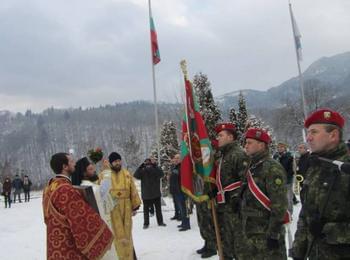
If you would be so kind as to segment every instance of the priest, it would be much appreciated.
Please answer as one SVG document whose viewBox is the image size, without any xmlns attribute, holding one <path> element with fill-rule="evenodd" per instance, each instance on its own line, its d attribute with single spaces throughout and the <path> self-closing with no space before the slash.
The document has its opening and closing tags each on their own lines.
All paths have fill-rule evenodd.
<svg viewBox="0 0 350 260">
<path fill-rule="evenodd" d="M 113 152 L 109 155 L 108 162 L 105 163 L 106 169 L 99 174 L 101 189 L 101 196 L 103 197 L 105 192 L 109 192 L 116 204 L 111 213 L 112 226 L 115 237 L 114 243 L 116 248 L 119 259 L 128 260 L 132 260 L 136 258 L 135 255 L 132 237 L 132 218 L 140 206 L 141 202 L 139 195 L 136 189 L 132 175 L 127 170 L 122 167 L 122 159 L 119 153 Z"/>
<path fill-rule="evenodd" d="M 70 154 L 64 153 L 56 153 L 51 158 L 50 165 L 56 176 L 50 180 L 43 193 L 43 202 L 44 220 L 47 227 L 47 260 L 66 259 L 82 260 L 93 259 L 101 259 L 104 254 L 109 250 L 113 241 L 113 236 L 108 227 L 98 214 L 87 204 L 82 196 L 77 190 L 73 188 L 70 177 L 74 173 L 75 167 L 75 162 Z"/>
</svg>

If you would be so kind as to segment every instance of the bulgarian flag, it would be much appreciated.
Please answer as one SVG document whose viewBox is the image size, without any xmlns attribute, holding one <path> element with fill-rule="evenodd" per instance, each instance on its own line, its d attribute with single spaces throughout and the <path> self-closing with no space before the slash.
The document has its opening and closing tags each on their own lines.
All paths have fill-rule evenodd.
<svg viewBox="0 0 350 260">
<path fill-rule="evenodd" d="M 198 194 L 195 194 L 193 187 L 193 181 L 194 175 L 198 174 L 204 181 L 215 183 L 215 178 L 212 177 L 214 172 L 213 168 L 214 162 L 213 155 L 213 151 L 202 116 L 199 111 L 199 107 L 190 81 L 185 77 L 185 89 L 186 95 L 185 106 L 185 110 L 182 122 L 181 160 L 181 187 L 184 192 L 195 200 L 199 200 Z"/>
<path fill-rule="evenodd" d="M 154 17 L 150 16 L 150 28 L 151 42 L 151 46 L 152 56 L 153 64 L 155 65 L 159 63 L 161 59 L 160 60 L 160 55 L 157 38 L 157 34 L 155 28 L 153 18 Z"/>
</svg>

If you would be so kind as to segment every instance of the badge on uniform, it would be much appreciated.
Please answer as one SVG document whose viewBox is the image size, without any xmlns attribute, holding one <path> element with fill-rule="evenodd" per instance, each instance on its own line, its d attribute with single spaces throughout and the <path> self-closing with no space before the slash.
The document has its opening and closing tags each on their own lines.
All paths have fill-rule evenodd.
<svg viewBox="0 0 350 260">
<path fill-rule="evenodd" d="M 276 178 L 275 180 L 275 184 L 279 186 L 283 183 L 282 179 L 280 178 Z"/>
</svg>

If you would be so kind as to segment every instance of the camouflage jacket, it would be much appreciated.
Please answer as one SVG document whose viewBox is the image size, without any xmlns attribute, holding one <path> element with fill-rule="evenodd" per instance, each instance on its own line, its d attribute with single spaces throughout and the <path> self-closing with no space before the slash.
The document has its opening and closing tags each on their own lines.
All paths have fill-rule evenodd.
<svg viewBox="0 0 350 260">
<path fill-rule="evenodd" d="M 294 243 L 293 241 L 292 256 L 295 257 L 304 258 L 308 247 L 313 239 L 313 237 L 309 230 L 310 223 L 316 219 L 321 219 L 323 225 L 321 238 L 315 239 L 313 249 L 310 256 L 315 255 L 315 249 L 322 250 L 329 246 L 345 246 L 350 247 L 350 235 L 349 231 L 350 225 L 350 175 L 339 171 L 337 167 L 330 163 L 310 159 L 310 166 L 307 171 L 307 177 L 304 183 L 303 188 L 305 196 L 305 200 L 300 213 Z M 346 145 L 342 143 L 336 148 L 326 153 L 316 155 L 330 159 L 350 162 L 350 156 L 348 155 Z M 329 200 L 326 206 L 327 194 L 334 180 L 333 188 L 330 192 Z M 324 208 L 325 206 L 324 214 L 320 216 Z M 339 259 L 333 254 L 334 259 Z M 327 254 L 327 250 L 323 253 Z"/>
<path fill-rule="evenodd" d="M 216 158 L 216 163 L 219 164 L 221 159 L 220 176 L 220 180 L 223 188 L 230 184 L 235 182 L 240 181 L 248 165 L 250 159 L 248 157 L 244 152 L 237 141 L 227 144 L 222 147 L 221 146 L 215 156 Z M 239 190 L 230 192 L 226 192 L 225 196 L 236 197 L 238 198 Z"/>
<path fill-rule="evenodd" d="M 249 190 L 246 176 L 244 176 L 241 195 L 242 201 L 240 214 L 241 214 L 243 229 L 247 236 L 262 234 L 274 239 L 279 239 L 284 234 L 283 227 L 283 222 L 287 207 L 286 175 L 284 168 L 278 162 L 271 158 L 268 151 L 254 155 L 250 167 L 250 171 L 256 184 L 263 193 L 270 199 L 271 203 L 270 207 L 271 211 L 267 210 L 254 196 L 252 192 Z"/>
</svg>

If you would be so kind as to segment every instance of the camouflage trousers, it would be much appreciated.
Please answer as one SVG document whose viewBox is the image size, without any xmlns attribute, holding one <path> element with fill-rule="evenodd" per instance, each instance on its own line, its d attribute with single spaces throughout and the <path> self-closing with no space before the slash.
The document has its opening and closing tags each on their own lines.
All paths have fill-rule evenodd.
<svg viewBox="0 0 350 260">
<path fill-rule="evenodd" d="M 218 223 L 219 223 L 221 240 L 224 258 L 226 260 L 234 259 L 236 255 L 235 253 L 237 245 L 236 246 L 235 240 L 239 239 L 241 227 L 241 223 L 237 213 L 234 213 L 232 205 L 228 204 L 220 205 L 217 211 Z"/>
<path fill-rule="evenodd" d="M 208 203 L 204 202 L 205 203 L 196 203 L 196 207 L 198 224 L 200 230 L 200 234 L 204 241 L 205 241 L 206 247 L 208 250 L 212 250 L 216 251 L 216 238 L 214 226 L 212 217 L 211 210 L 212 209 L 208 208 Z"/>
<path fill-rule="evenodd" d="M 341 260 L 350 259 L 350 245 L 348 244 L 337 244 L 331 245 L 326 243 L 322 241 L 316 241 L 311 251 L 309 258 L 311 260 Z"/>
<path fill-rule="evenodd" d="M 285 237 L 281 236 L 279 243 L 279 248 L 270 250 L 267 246 L 267 239 L 265 234 L 252 235 L 248 237 L 242 233 L 242 235 L 237 242 L 239 244 L 236 254 L 236 259 L 241 260 L 285 260 L 287 259 L 285 243 Z"/>
</svg>

